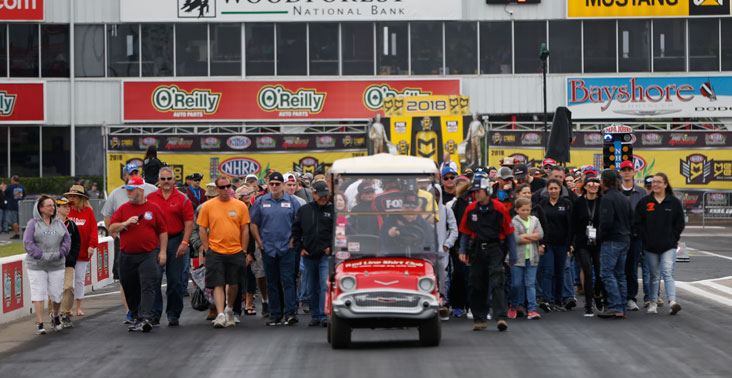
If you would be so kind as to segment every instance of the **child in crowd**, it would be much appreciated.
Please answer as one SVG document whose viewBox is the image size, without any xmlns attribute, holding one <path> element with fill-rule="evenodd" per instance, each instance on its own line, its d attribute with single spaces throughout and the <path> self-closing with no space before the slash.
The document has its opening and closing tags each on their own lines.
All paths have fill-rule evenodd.
<svg viewBox="0 0 732 378">
<path fill-rule="evenodd" d="M 524 316 L 524 304 L 528 302 L 527 311 L 527 319 L 540 319 L 540 315 L 536 311 L 536 274 L 540 256 L 539 247 L 539 242 L 544 236 L 543 230 L 537 217 L 531 215 L 531 201 L 526 198 L 518 198 L 515 203 L 516 216 L 511 220 L 515 231 L 515 239 L 518 245 L 517 251 L 519 257 L 515 265 L 511 266 L 511 301 L 507 316 L 512 319 Z"/>
</svg>

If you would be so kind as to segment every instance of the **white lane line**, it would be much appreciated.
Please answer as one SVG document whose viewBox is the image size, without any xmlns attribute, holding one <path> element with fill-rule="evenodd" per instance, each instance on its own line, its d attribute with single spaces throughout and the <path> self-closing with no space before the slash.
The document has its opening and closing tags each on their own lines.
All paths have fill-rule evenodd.
<svg viewBox="0 0 732 378">
<path fill-rule="evenodd" d="M 685 229 L 700 229 L 698 230 L 707 229 L 726 229 L 726 227 L 724 226 L 686 226 Z"/>
<path fill-rule="evenodd" d="M 719 303 L 732 307 L 732 299 L 726 298 L 706 291 L 695 287 L 688 283 L 684 282 L 676 281 L 675 284 L 677 288 Z"/>
<path fill-rule="evenodd" d="M 727 276 L 725 277 L 724 277 L 709 279 L 702 280 L 691 282 L 693 284 L 703 284 L 707 282 L 711 282 L 725 280 L 731 280 L 732 278 L 732 276 Z"/>
<path fill-rule="evenodd" d="M 732 296 L 732 288 L 713 282 L 699 282 L 699 284 L 709 287 L 715 290 Z"/>
<path fill-rule="evenodd" d="M 100 297 L 114 294 L 118 294 L 121 292 L 119 291 L 113 291 L 115 292 L 111 292 L 99 294 L 85 295 L 84 298 L 89 298 Z"/>
<path fill-rule="evenodd" d="M 704 251 L 689 247 L 687 247 L 688 250 L 704 254 L 711 256 L 717 257 L 729 260 L 732 260 L 732 257 L 722 255 L 705 251 Z"/>
</svg>

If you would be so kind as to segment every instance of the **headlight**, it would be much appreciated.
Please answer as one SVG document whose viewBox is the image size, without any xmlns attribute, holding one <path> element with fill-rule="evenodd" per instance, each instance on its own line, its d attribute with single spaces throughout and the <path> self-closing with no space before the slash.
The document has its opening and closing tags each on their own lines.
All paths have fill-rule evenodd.
<svg viewBox="0 0 732 378">
<path fill-rule="evenodd" d="M 342 291 L 346 292 L 350 291 L 355 290 L 356 286 L 356 278 L 353 276 L 348 275 L 350 276 L 345 276 L 340 279 L 339 281 L 339 285 Z"/>
<path fill-rule="evenodd" d="M 435 284 L 434 280 L 431 278 L 427 277 L 423 277 L 418 280 L 418 288 L 422 291 L 427 292 L 431 292 L 434 290 Z"/>
</svg>

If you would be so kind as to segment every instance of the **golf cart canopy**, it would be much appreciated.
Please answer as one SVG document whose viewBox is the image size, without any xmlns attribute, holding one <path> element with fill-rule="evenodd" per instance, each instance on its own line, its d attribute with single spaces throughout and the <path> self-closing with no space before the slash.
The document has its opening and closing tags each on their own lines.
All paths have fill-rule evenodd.
<svg viewBox="0 0 732 378">
<path fill-rule="evenodd" d="M 432 174 L 439 173 L 433 160 L 419 157 L 398 155 L 394 155 L 383 153 L 377 155 L 358 157 L 336 160 L 329 171 L 333 174 Z"/>
</svg>

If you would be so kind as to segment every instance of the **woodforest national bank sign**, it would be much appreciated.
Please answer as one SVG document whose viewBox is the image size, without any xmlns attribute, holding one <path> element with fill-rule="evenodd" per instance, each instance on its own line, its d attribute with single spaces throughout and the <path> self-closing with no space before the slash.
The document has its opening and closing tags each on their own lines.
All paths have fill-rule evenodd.
<svg viewBox="0 0 732 378">
<path fill-rule="evenodd" d="M 294 21 L 393 21 L 416 20 L 459 20 L 462 15 L 462 0 L 154 0 L 121 0 L 120 5 L 121 22 L 271 22 Z"/>
</svg>

